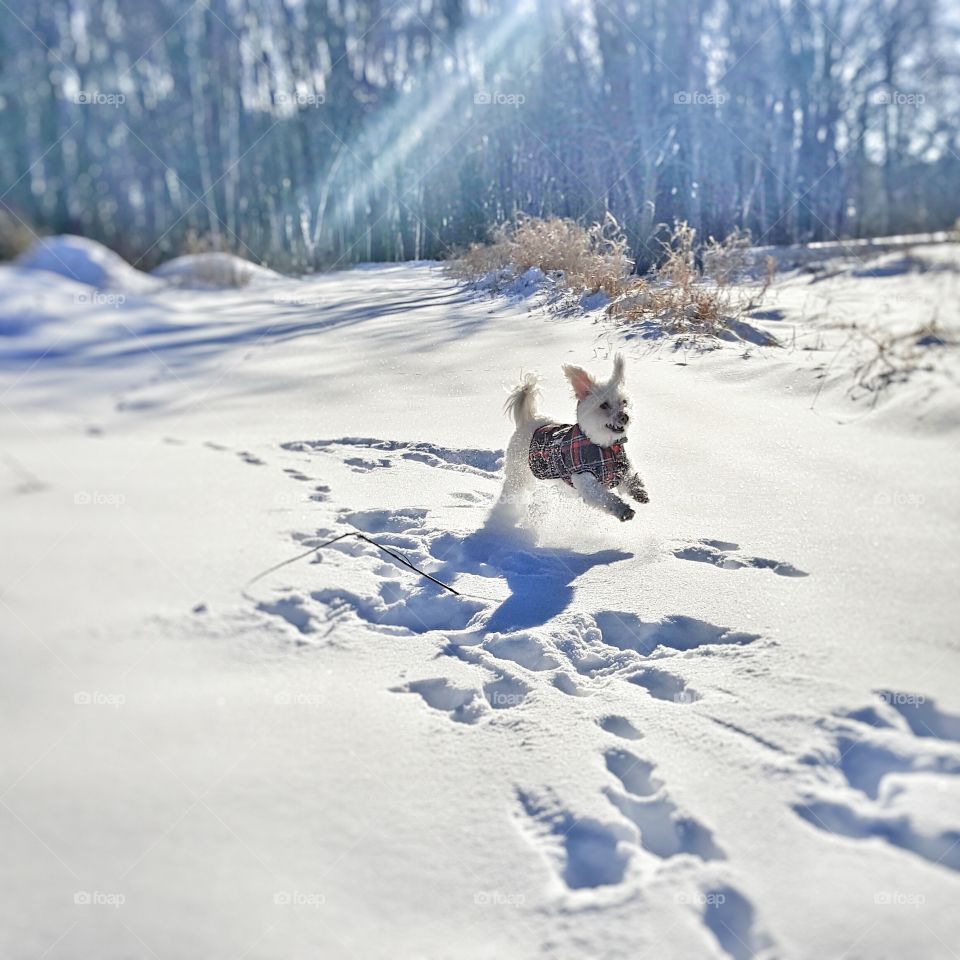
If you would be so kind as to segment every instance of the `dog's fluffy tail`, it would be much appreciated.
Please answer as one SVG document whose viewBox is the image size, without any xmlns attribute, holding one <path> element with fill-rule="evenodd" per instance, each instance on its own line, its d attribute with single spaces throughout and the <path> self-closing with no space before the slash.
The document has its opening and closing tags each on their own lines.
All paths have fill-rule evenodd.
<svg viewBox="0 0 960 960">
<path fill-rule="evenodd" d="M 504 411 L 519 426 L 532 420 L 536 417 L 536 399 L 539 394 L 539 379 L 534 373 L 527 373 L 521 381 L 510 394 L 504 405 Z"/>
</svg>

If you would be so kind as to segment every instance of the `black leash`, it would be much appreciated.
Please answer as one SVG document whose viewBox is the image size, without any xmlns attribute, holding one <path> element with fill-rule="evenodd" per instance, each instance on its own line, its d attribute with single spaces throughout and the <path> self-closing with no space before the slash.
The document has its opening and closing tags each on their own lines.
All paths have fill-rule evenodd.
<svg viewBox="0 0 960 960">
<path fill-rule="evenodd" d="M 465 596 L 457 590 L 427 573 L 417 567 L 405 556 L 386 547 L 362 533 L 357 531 L 349 531 L 313 547 L 306 551 L 279 563 L 261 572 L 248 581 L 243 587 L 244 591 L 253 584 L 273 572 L 319 551 L 339 541 L 349 537 L 356 537 L 368 543 L 402 563 L 415 572 L 452 594 L 458 596 Z"/>
</svg>

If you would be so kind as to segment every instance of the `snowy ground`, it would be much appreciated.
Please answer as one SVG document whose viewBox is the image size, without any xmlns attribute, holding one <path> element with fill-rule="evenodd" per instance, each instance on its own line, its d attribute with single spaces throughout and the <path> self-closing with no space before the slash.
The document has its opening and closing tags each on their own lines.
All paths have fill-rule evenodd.
<svg viewBox="0 0 960 960">
<path fill-rule="evenodd" d="M 951 958 L 960 953 L 960 720 L 957 561 L 960 408 L 949 347 L 923 346 L 908 379 L 880 393 L 848 389 L 869 345 L 850 327 L 913 328 L 936 311 L 944 328 L 957 331 L 957 247 L 923 250 L 933 268 L 847 264 L 835 275 L 792 273 L 777 284 L 757 324 L 780 337 L 781 349 L 729 344 L 709 354 L 637 338 L 591 318 L 551 316 L 532 300 L 474 299 L 429 264 L 360 269 L 301 282 L 254 277 L 248 288 L 213 291 L 99 279 L 97 288 L 42 270 L 0 266 L 0 463 L 2 684 L 0 953 L 6 958 L 384 957 L 463 958 Z M 499 407 L 522 366 L 546 375 L 544 407 L 567 419 L 573 410 L 558 364 L 575 360 L 601 373 L 623 343 L 640 421 L 628 444 L 653 500 L 625 525 L 550 494 L 536 510 L 537 543 L 494 537 L 484 526 L 509 428 Z M 367 532 L 470 596 L 449 596 L 359 541 L 348 541 L 243 588 L 258 571 L 349 528 Z"/>
</svg>

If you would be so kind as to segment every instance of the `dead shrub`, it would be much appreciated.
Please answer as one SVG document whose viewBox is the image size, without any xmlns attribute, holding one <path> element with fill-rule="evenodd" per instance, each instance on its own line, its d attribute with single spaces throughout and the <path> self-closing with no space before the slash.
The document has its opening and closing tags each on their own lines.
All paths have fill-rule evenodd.
<svg viewBox="0 0 960 960">
<path fill-rule="evenodd" d="M 669 238 L 662 242 L 665 256 L 649 277 L 636 280 L 607 308 L 608 314 L 626 323 L 636 322 L 655 323 L 664 333 L 689 337 L 737 336 L 734 326 L 741 323 L 742 314 L 759 306 L 771 284 L 776 270 L 776 261 L 768 257 L 765 262 L 765 276 L 759 287 L 739 282 L 749 270 L 750 233 L 735 230 L 720 242 L 711 236 L 702 251 L 704 276 L 698 271 L 696 261 L 696 232 L 687 222 L 676 222 Z"/>
<path fill-rule="evenodd" d="M 624 323 L 653 322 L 665 334 L 695 337 L 739 336 L 743 314 L 759 306 L 774 278 L 777 262 L 771 257 L 766 258 L 764 276 L 758 286 L 747 278 L 751 266 L 749 232 L 735 230 L 721 241 L 711 236 L 702 251 L 703 276 L 697 266 L 696 230 L 684 221 L 676 222 L 668 239 L 661 242 L 664 255 L 659 265 L 645 278 L 630 277 L 633 262 L 628 255 L 626 238 L 618 223 L 609 214 L 604 221 L 587 227 L 566 219 L 521 217 L 494 230 L 489 244 L 475 244 L 448 263 L 448 271 L 459 279 L 470 281 L 486 280 L 496 290 L 533 267 L 559 278 L 561 289 L 576 295 L 601 291 L 611 300 L 606 313 Z"/>
<path fill-rule="evenodd" d="M 634 264 L 627 255 L 627 241 L 618 223 L 609 213 L 604 221 L 586 227 L 572 220 L 557 218 L 543 219 L 523 216 L 494 230 L 490 244 L 476 244 L 448 263 L 448 270 L 460 279 L 477 280 L 502 272 L 502 280 L 508 280 L 534 267 L 546 274 L 559 274 L 562 287 L 576 293 L 601 291 L 611 298 L 619 295 Z"/>
<path fill-rule="evenodd" d="M 704 274 L 713 279 L 719 284 L 727 284 L 744 278 L 748 273 L 752 264 L 750 254 L 752 244 L 750 232 L 736 228 L 720 242 L 711 235 L 705 245 L 702 253 Z"/>
</svg>

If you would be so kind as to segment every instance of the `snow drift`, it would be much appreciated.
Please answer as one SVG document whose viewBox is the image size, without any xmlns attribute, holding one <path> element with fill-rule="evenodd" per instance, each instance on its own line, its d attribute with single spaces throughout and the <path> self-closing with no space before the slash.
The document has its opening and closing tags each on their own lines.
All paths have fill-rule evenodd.
<svg viewBox="0 0 960 960">
<path fill-rule="evenodd" d="M 284 279 L 280 274 L 239 257 L 225 252 L 209 252 L 180 256 L 164 263 L 152 271 L 152 275 L 176 286 L 199 289 L 219 289 L 242 288 L 254 283 L 275 281 Z"/>
<path fill-rule="evenodd" d="M 95 241 L 79 236 L 64 234 L 40 239 L 27 251 L 16 260 L 17 265 L 26 269 L 49 271 L 80 283 L 105 291 L 140 294 L 153 292 L 161 287 L 160 283 L 149 275 L 136 269 L 107 247 Z"/>
<path fill-rule="evenodd" d="M 47 271 L 105 292 L 143 295 L 155 293 L 168 285 L 193 289 L 217 290 L 242 288 L 253 284 L 286 279 L 276 272 L 229 253 L 213 252 L 185 255 L 168 260 L 148 274 L 137 269 L 104 245 L 88 238 L 65 234 L 40 239 L 14 262 L 23 269 Z"/>
</svg>

